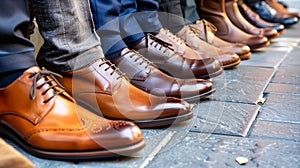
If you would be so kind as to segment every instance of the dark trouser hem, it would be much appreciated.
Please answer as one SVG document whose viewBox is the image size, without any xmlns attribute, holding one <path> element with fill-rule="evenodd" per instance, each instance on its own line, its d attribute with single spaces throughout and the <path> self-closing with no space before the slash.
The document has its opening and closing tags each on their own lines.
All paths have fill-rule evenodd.
<svg viewBox="0 0 300 168">
<path fill-rule="evenodd" d="M 36 66 L 37 64 L 34 58 L 34 55 L 33 50 L 32 52 L 20 53 L 12 55 L 2 56 L 0 58 L 0 73 L 6 73 L 14 71 L 22 70 L 23 69 L 27 69 L 33 66 Z"/>
</svg>

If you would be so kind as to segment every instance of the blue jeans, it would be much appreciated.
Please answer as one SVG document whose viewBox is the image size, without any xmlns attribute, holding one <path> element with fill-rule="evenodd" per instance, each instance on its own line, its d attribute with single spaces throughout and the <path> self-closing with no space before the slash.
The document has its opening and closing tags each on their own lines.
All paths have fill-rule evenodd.
<svg viewBox="0 0 300 168">
<path fill-rule="evenodd" d="M 111 55 L 127 47 L 132 47 L 138 43 L 145 35 L 144 32 L 158 32 L 162 27 L 160 22 L 158 18 L 158 2 L 154 0 L 95 0 L 90 0 L 94 20 L 97 32 L 101 38 L 103 50 L 106 56 Z M 115 55 L 111 57 L 106 57 L 109 59 L 114 59 L 121 55 Z"/>
<path fill-rule="evenodd" d="M 100 58 L 104 57 L 101 47 L 100 40 L 95 30 L 90 9 L 89 0 L 32 0 L 32 11 L 38 24 L 40 32 L 44 39 L 44 43 L 39 52 L 37 57 L 37 61 L 39 65 L 51 70 L 61 72 L 66 72 L 80 69 L 96 61 Z"/>
</svg>

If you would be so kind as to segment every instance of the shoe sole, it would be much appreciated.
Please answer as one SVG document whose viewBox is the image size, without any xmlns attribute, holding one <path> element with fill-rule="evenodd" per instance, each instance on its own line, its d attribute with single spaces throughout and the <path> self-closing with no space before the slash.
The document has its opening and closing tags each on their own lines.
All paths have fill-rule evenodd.
<svg viewBox="0 0 300 168">
<path fill-rule="evenodd" d="M 153 128 L 169 126 L 173 124 L 175 124 L 183 122 L 189 120 L 193 118 L 193 113 L 190 111 L 189 113 L 177 116 L 175 116 L 169 117 L 156 119 L 150 120 L 131 121 L 133 122 L 141 128 Z"/>
<path fill-rule="evenodd" d="M 206 74 L 208 75 L 196 76 L 197 79 L 210 79 L 217 76 L 221 75 L 223 72 L 223 68 L 220 68 L 219 70 L 212 73 Z"/>
<path fill-rule="evenodd" d="M 184 100 L 191 103 L 192 102 L 199 101 L 199 100 L 207 98 L 209 95 L 213 94 L 216 90 L 217 89 L 213 89 L 209 91 L 202 94 L 197 95 L 188 97 L 181 98 Z"/>
<path fill-rule="evenodd" d="M 267 43 L 258 44 L 250 46 L 249 46 L 251 50 L 253 50 L 265 47 L 270 45 L 270 41 L 265 42 Z"/>
<path fill-rule="evenodd" d="M 251 52 L 241 55 L 239 55 L 239 56 L 241 60 L 245 60 L 250 59 L 251 55 L 252 55 Z"/>
<path fill-rule="evenodd" d="M 265 36 L 267 37 L 269 41 L 276 38 L 280 36 L 280 34 L 278 33 L 275 34 L 270 36 Z"/>
<path fill-rule="evenodd" d="M 238 61 L 227 65 L 223 65 L 223 67 L 222 65 L 223 69 L 231 69 L 240 64 L 241 60 L 242 59 L 238 59 Z"/>
<path fill-rule="evenodd" d="M 129 146 L 115 148 L 113 149 L 108 149 L 89 151 L 53 151 L 45 150 L 34 147 L 27 143 L 18 135 L 12 131 L 7 126 L 1 125 L 0 126 L 0 134 L 5 135 L 3 136 L 7 137 L 13 141 L 23 149 L 30 154 L 38 157 L 48 159 L 73 161 L 84 160 L 91 160 L 109 158 L 113 158 L 123 156 L 127 156 L 136 152 L 142 149 L 145 145 L 145 141 L 143 140 L 139 142 Z"/>
</svg>

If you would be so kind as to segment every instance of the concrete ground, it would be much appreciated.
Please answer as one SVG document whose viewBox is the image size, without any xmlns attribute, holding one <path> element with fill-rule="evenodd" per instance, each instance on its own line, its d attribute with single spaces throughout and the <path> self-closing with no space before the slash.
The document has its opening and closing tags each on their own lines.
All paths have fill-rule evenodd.
<svg viewBox="0 0 300 168">
<path fill-rule="evenodd" d="M 230 167 L 300 167 L 300 23 L 288 29 L 285 34 L 273 40 L 271 45 L 254 52 L 250 60 L 244 61 L 236 68 L 232 70 L 226 70 L 223 75 L 213 79 L 217 92 L 211 95 L 209 99 L 193 105 L 194 118 L 187 122 L 167 128 L 155 129 L 143 129 L 144 138 L 147 144 L 143 150 L 130 157 L 124 157 L 116 159 L 79 162 L 75 163 L 70 162 L 40 159 L 25 152 L 9 140 L 6 141 L 13 146 L 32 161 L 38 167 L 57 167 L 78 168 L 101 167 L 105 168 L 132 167 L 151 167 L 155 168 L 164 167 Z M 248 163 L 242 166 L 237 163 L 235 159 L 240 156 L 249 159 Z M 288 1 L 290 7 L 299 7 L 297 0 Z M 256 103 L 265 98 L 265 103 L 261 106 Z"/>
</svg>

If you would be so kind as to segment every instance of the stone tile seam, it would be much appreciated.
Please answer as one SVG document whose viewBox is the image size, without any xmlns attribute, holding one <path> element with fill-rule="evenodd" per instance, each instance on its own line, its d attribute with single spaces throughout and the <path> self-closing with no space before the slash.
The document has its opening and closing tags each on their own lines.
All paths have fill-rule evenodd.
<svg viewBox="0 0 300 168">
<path fill-rule="evenodd" d="M 257 120 L 260 121 L 265 121 L 278 123 L 293 124 L 300 125 L 300 121 L 287 121 L 283 120 L 269 119 L 258 118 Z"/>
<path fill-rule="evenodd" d="M 278 95 L 295 95 L 293 96 L 297 95 L 300 95 L 300 93 L 290 92 L 283 92 L 277 91 L 279 92 L 275 91 L 265 91 L 264 94 L 268 94 L 269 96 L 269 94 Z"/>
<path fill-rule="evenodd" d="M 140 168 L 145 168 L 149 165 L 159 152 L 160 150 L 161 152 L 161 149 L 165 147 L 172 138 L 175 133 L 176 132 L 169 132 L 164 138 L 157 146 L 149 155 L 143 162 L 139 167 Z"/>
<path fill-rule="evenodd" d="M 299 140 L 286 138 L 279 138 L 277 137 L 263 136 L 256 135 L 252 135 L 246 138 L 252 139 L 256 139 L 271 140 L 281 141 L 288 142 L 295 142 L 300 144 L 300 138 Z"/>
</svg>

